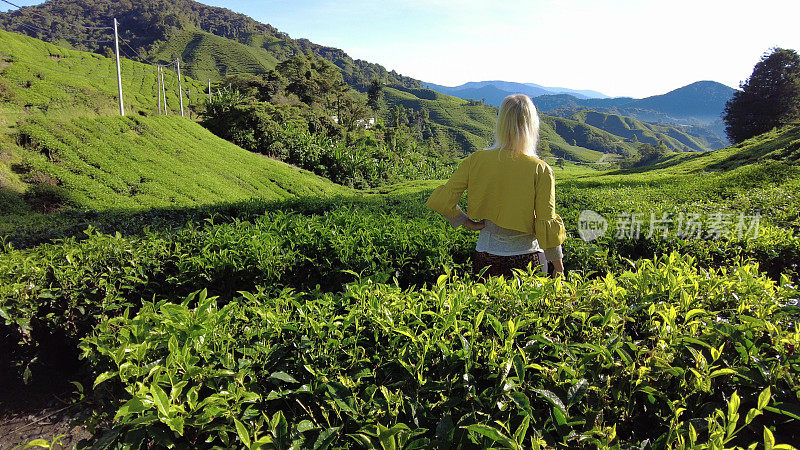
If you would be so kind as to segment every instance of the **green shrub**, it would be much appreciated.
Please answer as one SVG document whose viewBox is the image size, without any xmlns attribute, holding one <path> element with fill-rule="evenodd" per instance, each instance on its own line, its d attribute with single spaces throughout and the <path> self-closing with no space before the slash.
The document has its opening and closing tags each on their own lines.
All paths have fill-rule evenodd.
<svg viewBox="0 0 800 450">
<path fill-rule="evenodd" d="M 496 445 L 511 448 L 555 446 L 586 448 L 674 447 L 680 443 L 720 442 L 741 447 L 760 440 L 765 427 L 782 441 L 797 442 L 800 385 L 796 370 L 800 337 L 793 323 L 799 309 L 785 305 L 799 294 L 785 279 L 780 285 L 758 274 L 756 265 L 698 271 L 692 258 L 675 254 L 643 263 L 636 270 L 594 279 L 552 280 L 523 273 L 516 279 L 495 278 L 483 283 L 444 274 L 431 287 L 408 290 L 367 280 L 348 285 L 343 293 L 256 290 L 223 304 L 201 291 L 175 304 L 164 301 L 146 302 L 138 314 L 104 319 L 80 347 L 96 374 L 95 393 L 103 404 L 98 439 L 134 446 L 171 443 L 190 446 L 309 446 L 336 440 L 337 446 L 368 447 L 371 442 L 401 440 L 410 448 L 446 446 L 484 448 Z"/>
</svg>

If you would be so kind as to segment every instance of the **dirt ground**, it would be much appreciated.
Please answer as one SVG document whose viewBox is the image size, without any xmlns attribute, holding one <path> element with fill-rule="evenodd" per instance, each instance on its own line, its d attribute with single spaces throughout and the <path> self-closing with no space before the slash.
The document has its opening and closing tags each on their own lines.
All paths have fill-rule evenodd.
<svg viewBox="0 0 800 450">
<path fill-rule="evenodd" d="M 73 449 L 78 442 L 92 436 L 83 428 L 72 423 L 81 410 L 81 404 L 72 402 L 74 386 L 61 384 L 53 385 L 41 384 L 34 386 L 27 386 L 11 382 L 0 384 L 0 449 L 20 449 L 35 439 L 44 439 L 49 443 L 58 436 L 63 436 L 54 448 Z"/>
</svg>

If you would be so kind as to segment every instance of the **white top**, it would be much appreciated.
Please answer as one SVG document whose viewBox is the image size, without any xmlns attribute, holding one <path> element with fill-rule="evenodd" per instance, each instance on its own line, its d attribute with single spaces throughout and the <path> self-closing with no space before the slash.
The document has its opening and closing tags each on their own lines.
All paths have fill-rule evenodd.
<svg viewBox="0 0 800 450">
<path fill-rule="evenodd" d="M 475 251 L 501 256 L 512 256 L 540 252 L 540 259 L 543 266 L 547 260 L 558 260 L 564 258 L 561 245 L 552 249 L 541 249 L 535 236 L 515 230 L 506 229 L 498 226 L 489 220 L 485 220 L 485 226 L 480 232 Z M 464 225 L 469 218 L 461 211 L 454 219 L 446 218 L 454 228 Z"/>
<path fill-rule="evenodd" d="M 498 226 L 489 220 L 485 220 L 485 226 L 480 232 L 476 247 L 476 251 L 489 253 L 494 255 L 503 256 L 513 256 L 538 252 L 542 251 L 535 236 L 518 231 L 506 229 Z"/>
</svg>

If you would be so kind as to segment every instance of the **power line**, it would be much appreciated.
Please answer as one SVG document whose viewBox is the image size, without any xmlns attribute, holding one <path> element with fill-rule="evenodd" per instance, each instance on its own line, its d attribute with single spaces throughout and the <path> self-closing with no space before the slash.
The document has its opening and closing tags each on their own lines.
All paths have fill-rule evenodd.
<svg viewBox="0 0 800 450">
<path fill-rule="evenodd" d="M 125 39 L 121 38 L 119 38 L 120 42 L 121 42 L 126 46 L 132 51 L 134 55 L 137 55 L 135 58 L 135 59 L 139 59 L 138 56 L 138 51 L 136 50 L 130 45 L 128 43 Z"/>
<path fill-rule="evenodd" d="M 78 28 L 96 30 L 110 30 L 114 28 L 110 27 L 104 27 L 86 26 L 77 24 L 65 23 L 64 25 L 70 26 Z M 0 0 L 2 2 L 8 4 L 17 8 L 21 11 L 23 7 L 6 0 Z M 31 13 L 40 17 L 44 19 L 48 19 L 52 21 L 52 18 L 48 18 L 36 12 L 30 11 Z"/>
<path fill-rule="evenodd" d="M 50 34 L 54 36 L 86 42 L 101 43 L 109 43 L 114 41 L 112 40 L 103 40 L 87 38 L 83 38 L 69 35 L 62 33 L 57 32 L 44 28 L 33 25 L 27 22 L 18 21 L 17 23 L 22 26 L 27 28 L 30 30 L 39 31 Z"/>
</svg>

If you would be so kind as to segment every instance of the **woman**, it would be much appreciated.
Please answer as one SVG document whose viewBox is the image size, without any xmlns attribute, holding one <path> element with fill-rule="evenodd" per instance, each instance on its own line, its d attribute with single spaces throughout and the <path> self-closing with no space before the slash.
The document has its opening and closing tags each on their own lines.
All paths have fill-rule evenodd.
<svg viewBox="0 0 800 450">
<path fill-rule="evenodd" d="M 518 94 L 506 97 L 500 106 L 493 147 L 472 154 L 462 162 L 447 183 L 436 189 L 429 198 L 427 206 L 445 216 L 454 227 L 464 226 L 472 230 L 480 230 L 474 261 L 474 270 L 477 272 L 488 265 L 487 276 L 511 275 L 514 268 L 524 269 L 530 263 L 539 265 L 542 248 L 547 261 L 553 264 L 554 272 L 564 275 L 562 245 L 567 237 L 562 218 L 555 213 L 555 185 L 553 172 L 549 165 L 535 155 L 539 136 L 539 120 L 536 109 L 528 96 Z M 457 205 L 465 190 L 469 190 L 468 201 L 468 217 Z"/>
</svg>

